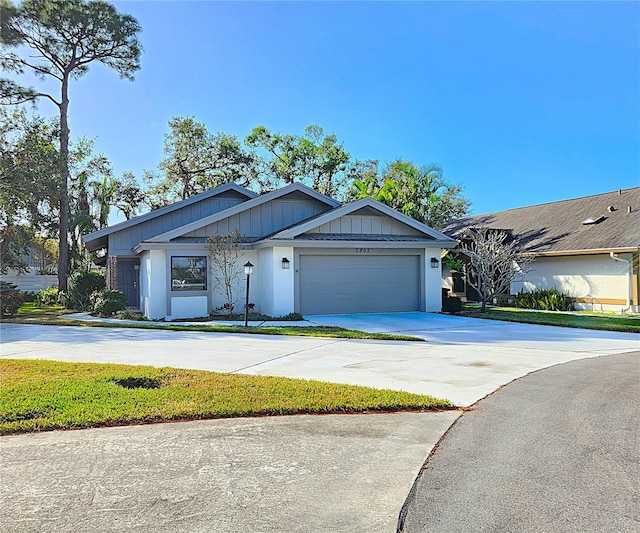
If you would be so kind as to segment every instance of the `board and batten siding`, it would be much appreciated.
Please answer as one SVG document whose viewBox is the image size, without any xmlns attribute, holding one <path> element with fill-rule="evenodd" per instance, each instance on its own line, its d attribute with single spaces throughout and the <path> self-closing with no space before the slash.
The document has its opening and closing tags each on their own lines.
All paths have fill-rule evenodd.
<svg viewBox="0 0 640 533">
<path fill-rule="evenodd" d="M 359 215 L 347 215 L 326 223 L 306 233 L 333 234 L 353 234 L 372 235 L 376 234 L 383 235 L 423 236 L 423 233 L 397 220 L 383 216 Z"/>
<path fill-rule="evenodd" d="M 205 237 L 218 234 L 225 235 L 236 229 L 249 240 L 261 238 L 330 210 L 330 206 L 317 200 L 311 199 L 307 196 L 290 194 L 266 203 L 262 204 L 240 213 L 185 234 L 184 237 Z"/>
<path fill-rule="evenodd" d="M 217 196 L 186 206 L 182 208 L 121 230 L 109 235 L 109 255 L 133 255 L 132 248 L 147 239 L 166 232 L 205 217 L 235 206 L 247 200 L 246 197 L 233 191 L 229 191 Z"/>
</svg>

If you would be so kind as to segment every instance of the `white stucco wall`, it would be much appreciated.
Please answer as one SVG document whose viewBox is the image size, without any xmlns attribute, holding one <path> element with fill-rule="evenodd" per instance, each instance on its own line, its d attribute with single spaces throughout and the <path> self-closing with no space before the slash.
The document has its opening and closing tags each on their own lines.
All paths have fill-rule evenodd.
<svg viewBox="0 0 640 533">
<path fill-rule="evenodd" d="M 273 250 L 269 248 L 257 250 L 257 256 L 256 267 L 254 271 L 257 281 L 256 291 L 252 294 L 256 294 L 252 299 L 261 312 L 265 314 L 273 315 L 273 295 L 271 279 L 273 275 Z"/>
<path fill-rule="evenodd" d="M 167 279 L 166 258 L 166 254 L 164 250 L 152 250 L 143 252 L 140 258 L 140 304 L 141 312 L 148 318 L 155 320 L 165 318 L 167 314 L 167 298 L 166 298 L 168 283 Z"/>
<path fill-rule="evenodd" d="M 238 262 L 239 268 L 241 273 L 233 287 L 233 295 L 235 303 L 235 313 L 244 313 L 246 289 L 246 277 L 244 274 L 244 264 L 251 262 L 254 266 L 254 272 L 250 279 L 250 292 L 249 299 L 250 303 L 255 303 L 255 312 L 263 312 L 260 307 L 260 303 L 257 298 L 261 290 L 261 286 L 257 252 L 252 250 L 245 252 Z M 211 300 L 211 312 L 224 314 L 226 311 L 216 311 L 216 308 L 221 307 L 226 301 L 224 294 L 224 287 L 216 284 L 212 278 L 211 271 L 212 265 L 209 261 L 209 277 L 208 281 Z"/>
<path fill-rule="evenodd" d="M 274 316 L 282 316 L 290 313 L 294 311 L 295 303 L 295 270 L 298 266 L 295 264 L 294 251 L 292 247 L 275 247 L 273 250 L 272 262 L 273 282 L 272 288 L 273 294 L 273 308 L 271 314 Z M 285 256 L 290 261 L 289 265 L 289 269 L 282 269 L 282 260 Z"/>
<path fill-rule="evenodd" d="M 425 269 L 425 312 L 440 312 L 442 309 L 442 269 L 441 254 L 442 250 L 439 248 L 426 248 L 425 253 L 424 267 Z M 431 268 L 431 258 L 436 258 L 438 261 L 438 268 Z"/>
<path fill-rule="evenodd" d="M 20 291 L 27 292 L 39 292 L 40 290 L 52 287 L 57 287 L 57 275 L 40 275 L 36 273 L 36 268 L 30 266 L 30 272 L 21 274 L 12 269 L 8 269 L 7 274 L 0 276 L 0 280 L 15 284 Z"/>
<path fill-rule="evenodd" d="M 207 317 L 209 315 L 208 304 L 208 296 L 180 296 L 178 297 L 172 296 L 170 304 L 171 312 L 169 319 L 173 320 L 182 318 L 186 319 L 193 318 Z"/>
<path fill-rule="evenodd" d="M 524 281 L 512 284 L 512 294 L 523 291 L 529 292 L 538 289 L 549 289 L 556 288 L 572 297 L 588 299 L 588 303 L 576 304 L 577 308 L 600 310 L 619 310 L 622 304 L 602 302 L 598 300 L 618 300 L 625 303 L 629 292 L 629 268 L 627 264 L 613 259 L 606 253 L 596 255 L 589 255 L 558 257 L 539 257 L 530 266 L 531 271 L 526 275 Z M 620 258 L 628 261 L 632 259 L 632 253 L 620 254 Z"/>
<path fill-rule="evenodd" d="M 256 274 L 258 278 L 257 296 L 252 301 L 259 307 L 261 312 L 273 316 L 283 316 L 294 311 L 294 283 L 295 261 L 292 247 L 275 247 L 258 250 Z M 282 269 L 282 260 L 285 256 L 290 262 L 290 269 Z"/>
</svg>

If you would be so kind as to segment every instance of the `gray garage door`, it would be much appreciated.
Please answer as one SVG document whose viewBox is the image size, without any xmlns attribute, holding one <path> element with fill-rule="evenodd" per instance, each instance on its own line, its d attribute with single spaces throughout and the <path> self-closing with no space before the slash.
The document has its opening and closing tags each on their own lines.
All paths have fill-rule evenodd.
<svg viewBox="0 0 640 533">
<path fill-rule="evenodd" d="M 305 314 L 315 314 L 419 311 L 421 306 L 420 259 L 417 255 L 376 256 L 366 255 L 359 256 L 299 255 L 299 291 L 300 313 Z"/>
</svg>

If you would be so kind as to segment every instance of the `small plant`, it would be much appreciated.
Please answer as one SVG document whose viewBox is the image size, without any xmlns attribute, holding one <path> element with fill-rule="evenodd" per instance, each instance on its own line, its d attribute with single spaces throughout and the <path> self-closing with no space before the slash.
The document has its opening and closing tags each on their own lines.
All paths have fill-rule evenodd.
<svg viewBox="0 0 640 533">
<path fill-rule="evenodd" d="M 114 315 L 116 312 L 126 310 L 126 295 L 118 290 L 113 290 L 106 289 L 94 292 L 90 297 L 93 313 L 103 317 Z"/>
<path fill-rule="evenodd" d="M 36 296 L 35 303 L 40 306 L 45 305 L 58 305 L 60 302 L 60 295 L 58 289 L 55 287 L 51 287 L 46 289 L 42 289 Z"/>
<path fill-rule="evenodd" d="M 443 311 L 446 313 L 457 314 L 461 312 L 462 306 L 462 300 L 458 297 L 448 297 L 443 300 Z"/>
<path fill-rule="evenodd" d="M 521 292 L 516 295 L 513 300 L 513 305 L 518 308 L 552 311 L 571 311 L 574 309 L 573 300 L 567 295 L 555 289 L 541 289 L 531 292 Z"/>
<path fill-rule="evenodd" d="M 116 313 L 116 318 L 126 320 L 147 321 L 147 319 L 142 313 L 135 311 L 130 310 L 126 309 Z"/>
<path fill-rule="evenodd" d="M 442 264 L 450 269 L 451 273 L 458 272 L 462 272 L 464 267 L 464 263 L 459 254 L 454 252 L 449 251 L 442 259 Z"/>
<path fill-rule="evenodd" d="M 506 296 L 502 295 L 503 296 L 498 296 L 496 299 L 496 305 L 500 307 L 507 307 L 512 305 L 513 300 L 510 296 Z"/>
<path fill-rule="evenodd" d="M 14 284 L 0 280 L 0 318 L 3 318 L 15 315 L 24 302 L 23 296 Z"/>
<path fill-rule="evenodd" d="M 92 311 L 92 303 L 90 298 L 93 292 L 103 290 L 106 285 L 104 274 L 94 271 L 89 272 L 85 271 L 78 271 L 73 274 L 69 281 L 69 287 L 67 292 L 63 297 L 62 303 L 68 308 L 88 311 Z"/>
</svg>

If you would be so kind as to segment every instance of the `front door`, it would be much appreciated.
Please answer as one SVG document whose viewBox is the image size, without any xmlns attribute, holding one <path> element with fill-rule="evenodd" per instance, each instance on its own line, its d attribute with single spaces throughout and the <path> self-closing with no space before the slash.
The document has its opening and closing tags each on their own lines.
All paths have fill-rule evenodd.
<svg viewBox="0 0 640 533">
<path fill-rule="evenodd" d="M 137 308 L 139 307 L 139 262 L 136 260 L 118 260 L 118 289 L 125 294 L 127 306 Z"/>
</svg>

